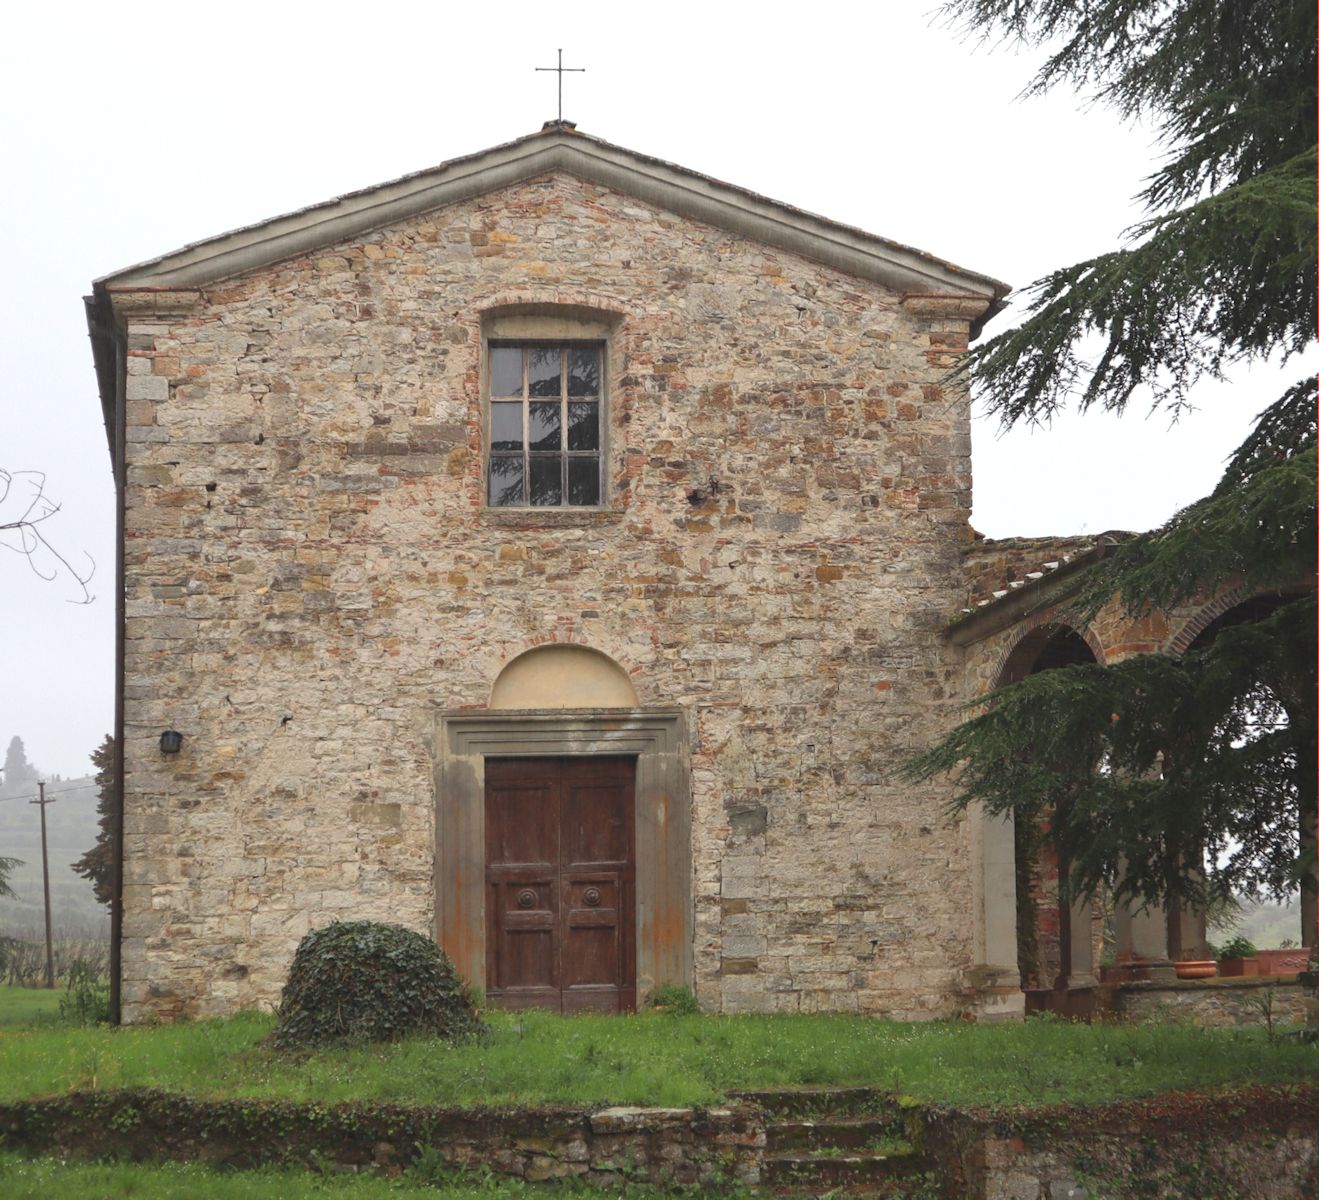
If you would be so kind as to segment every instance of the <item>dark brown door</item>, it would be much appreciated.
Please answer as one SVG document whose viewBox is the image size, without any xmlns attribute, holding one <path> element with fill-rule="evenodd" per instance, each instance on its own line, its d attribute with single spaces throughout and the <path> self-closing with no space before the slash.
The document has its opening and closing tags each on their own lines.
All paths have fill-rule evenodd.
<svg viewBox="0 0 1319 1200">
<path fill-rule="evenodd" d="M 631 1011 L 635 1009 L 635 915 L 634 758 L 577 758 L 491 759 L 486 762 L 485 824 L 486 840 L 487 998 L 504 1008 L 539 1007 L 562 1011 Z"/>
</svg>

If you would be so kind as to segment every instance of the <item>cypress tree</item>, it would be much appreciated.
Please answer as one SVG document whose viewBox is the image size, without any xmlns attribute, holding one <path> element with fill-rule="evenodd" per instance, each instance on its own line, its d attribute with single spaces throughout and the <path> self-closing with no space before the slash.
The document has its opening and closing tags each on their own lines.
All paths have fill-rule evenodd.
<svg viewBox="0 0 1319 1200">
<path fill-rule="evenodd" d="M 116 816 L 114 777 L 114 738 L 107 734 L 101 744 L 90 756 L 96 769 L 98 829 L 96 841 L 71 867 L 74 872 L 92 882 L 95 899 L 104 905 L 112 901 L 113 875 L 113 844 Z"/>
</svg>

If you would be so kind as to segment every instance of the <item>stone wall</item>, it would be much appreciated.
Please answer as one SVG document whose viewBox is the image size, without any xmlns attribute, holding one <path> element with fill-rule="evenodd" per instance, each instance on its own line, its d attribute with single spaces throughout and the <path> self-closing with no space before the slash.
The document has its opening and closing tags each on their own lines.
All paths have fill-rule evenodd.
<svg viewBox="0 0 1319 1200">
<path fill-rule="evenodd" d="M 397 1173 L 423 1156 L 456 1171 L 489 1171 L 533 1181 L 568 1179 L 613 1191 L 630 1182 L 697 1187 L 702 1195 L 758 1185 L 766 1173 L 768 1114 L 752 1103 L 707 1109 L 583 1108 L 452 1110 L 425 1107 L 207 1100 L 151 1091 L 90 1092 L 0 1105 L 0 1135 L 18 1153 L 142 1161 L 189 1161 L 244 1168 L 281 1165 Z M 866 1111 L 886 1112 L 908 1132 L 931 1179 L 950 1200 L 1106 1200 L 1138 1195 L 1160 1200 L 1301 1200 L 1315 1195 L 1319 1089 L 1306 1084 L 1276 1084 L 1209 1093 L 1175 1093 L 1090 1107 L 1064 1106 L 984 1112 L 872 1097 Z M 803 1092 L 804 1112 L 824 1094 Z"/>
<path fill-rule="evenodd" d="M 331 918 L 387 918 L 427 932 L 435 927 L 434 712 L 485 706 L 501 666 L 529 647 L 554 641 L 590 645 L 626 668 L 643 706 L 683 708 L 691 733 L 695 991 L 707 1010 L 853 1009 L 902 1017 L 951 1015 L 972 953 L 968 840 L 945 816 L 940 790 L 895 783 L 893 768 L 947 725 L 961 690 L 961 653 L 938 635 L 961 602 L 970 492 L 968 404 L 941 384 L 984 303 L 897 295 L 832 269 L 645 206 L 598 186 L 560 175 L 530 181 L 196 293 L 123 292 L 111 297 L 127 329 L 124 1017 L 216 1014 L 275 1001 L 298 938 Z M 483 316 L 564 311 L 611 322 L 606 513 L 484 511 L 480 403 Z M 167 759 L 156 748 L 162 728 L 185 733 L 183 753 Z"/>
<path fill-rule="evenodd" d="M 1307 1019 L 1308 994 L 1295 979 L 1236 978 L 1168 982 L 1136 981 L 1112 987 L 1110 1004 L 1115 1015 L 1127 1021 L 1174 1020 L 1212 1026 L 1244 1025 L 1259 1027 L 1266 1023 L 1262 1004 L 1271 1004 L 1272 1020 L 1279 1025 L 1303 1024 Z"/>
<path fill-rule="evenodd" d="M 1062 1106 L 988 1114 L 931 1107 L 920 1114 L 921 1145 L 950 1200 L 1118 1200 L 1135 1195 L 1158 1200 L 1304 1200 L 1315 1195 L 1319 1118 L 1319 1090 L 1312 1085 L 1267 1085 L 1210 1093 L 1176 1093 L 1091 1107 Z"/>
<path fill-rule="evenodd" d="M 186 1161 L 245 1168 L 269 1165 L 325 1167 L 352 1172 L 377 1169 L 394 1174 L 428 1153 L 453 1170 L 489 1171 L 532 1181 L 569 1179 L 597 1187 L 615 1189 L 630 1182 L 700 1186 L 712 1190 L 758 1183 L 765 1139 L 763 1123 L 754 1111 L 743 1109 L 544 1108 L 505 1111 L 453 1110 L 420 1107 L 298 1104 L 266 1101 L 204 1101 L 163 1092 L 78 1093 L 52 1100 L 0 1104 L 0 1131 L 7 1147 L 33 1154 L 140 1161 Z"/>
</svg>

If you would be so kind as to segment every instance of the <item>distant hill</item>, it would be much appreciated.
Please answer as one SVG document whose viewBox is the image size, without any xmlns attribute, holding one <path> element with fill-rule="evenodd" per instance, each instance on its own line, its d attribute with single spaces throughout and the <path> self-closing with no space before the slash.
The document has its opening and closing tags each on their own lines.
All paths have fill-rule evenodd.
<svg viewBox="0 0 1319 1200">
<path fill-rule="evenodd" d="M 1279 948 L 1282 942 L 1289 939 L 1295 944 L 1299 944 L 1301 924 L 1299 898 L 1282 903 L 1246 903 L 1233 931 L 1247 938 L 1259 949 Z M 1220 934 L 1216 940 L 1225 940 L 1225 936 Z"/>
<path fill-rule="evenodd" d="M 94 844 L 98 832 L 97 789 L 92 775 L 74 779 L 49 778 L 45 794 L 54 800 L 46 808 L 51 887 L 52 924 L 57 929 L 86 933 L 102 930 L 108 923 L 108 909 L 95 900 L 91 883 L 72 872 L 71 865 Z M 0 936 L 38 936 L 44 925 L 42 886 L 40 812 L 37 805 L 26 802 L 37 794 L 36 781 L 40 774 L 22 758 L 22 742 L 16 738 L 10 745 L 5 779 L 0 784 L 0 856 L 22 859 L 24 863 L 10 875 L 10 883 L 20 899 L 0 898 Z"/>
</svg>

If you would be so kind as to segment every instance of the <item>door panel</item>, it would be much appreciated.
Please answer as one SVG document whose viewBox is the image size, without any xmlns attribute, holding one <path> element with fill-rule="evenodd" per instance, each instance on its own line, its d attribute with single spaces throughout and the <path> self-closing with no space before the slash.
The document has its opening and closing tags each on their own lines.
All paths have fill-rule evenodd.
<svg viewBox="0 0 1319 1200">
<path fill-rule="evenodd" d="M 630 822 L 620 810 L 618 784 L 582 783 L 570 779 L 565 782 L 564 810 L 562 824 L 562 862 L 566 864 L 580 864 L 613 862 L 624 866 L 630 857 Z"/>
<path fill-rule="evenodd" d="M 553 813 L 557 803 L 551 782 L 521 778 L 503 769 L 508 764 L 498 764 L 495 783 L 487 773 L 486 826 L 487 862 L 511 866 L 519 864 L 557 864 L 559 827 Z"/>
<path fill-rule="evenodd" d="M 635 760 L 618 758 L 488 760 L 486 775 L 487 997 L 503 1007 L 544 1007 L 565 1011 L 629 1011 L 635 1008 L 634 790 Z"/>
<path fill-rule="evenodd" d="M 505 989 L 524 991 L 530 989 L 538 991 L 554 986 L 557 974 L 555 945 L 556 937 L 555 884 L 553 878 L 539 879 L 503 880 L 494 890 L 501 918 L 503 936 L 497 943 L 500 977 Z"/>
</svg>

